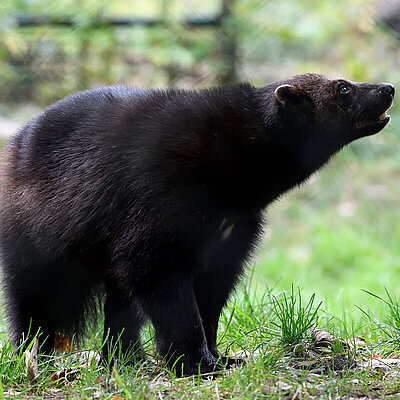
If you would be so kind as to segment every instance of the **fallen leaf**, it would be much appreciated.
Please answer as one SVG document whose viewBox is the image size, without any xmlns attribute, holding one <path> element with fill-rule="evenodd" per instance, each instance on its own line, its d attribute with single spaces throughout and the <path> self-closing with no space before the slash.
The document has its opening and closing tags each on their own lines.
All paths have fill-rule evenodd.
<svg viewBox="0 0 400 400">
<path fill-rule="evenodd" d="M 61 385 L 69 383 L 76 379 L 77 379 L 78 373 L 79 373 L 79 369 L 75 369 L 69 368 L 67 369 L 63 369 L 54 373 L 51 377 L 50 379 L 53 384 L 53 385 L 57 385 L 61 384 Z"/>
<path fill-rule="evenodd" d="M 292 386 L 283 381 L 279 381 L 275 384 L 279 387 L 280 390 L 287 392 L 285 391 L 290 391 L 292 390 Z"/>
<path fill-rule="evenodd" d="M 317 346 L 320 345 L 324 347 L 326 346 L 330 346 L 334 340 L 334 336 L 330 333 L 321 329 L 314 327 L 311 330 L 311 335 L 314 339 Z"/>
<path fill-rule="evenodd" d="M 314 346 L 317 348 L 331 348 L 334 342 L 335 343 L 339 344 L 344 348 L 346 349 L 350 346 L 347 342 L 342 339 L 338 337 L 336 337 L 332 334 L 316 327 L 312 327 L 310 331 L 310 335 L 314 340 Z"/>
<path fill-rule="evenodd" d="M 30 351 L 28 350 L 25 351 L 25 360 L 28 378 L 31 383 L 34 382 L 39 373 L 38 362 L 38 355 L 39 341 L 37 337 L 36 337 L 33 345 Z"/>
</svg>

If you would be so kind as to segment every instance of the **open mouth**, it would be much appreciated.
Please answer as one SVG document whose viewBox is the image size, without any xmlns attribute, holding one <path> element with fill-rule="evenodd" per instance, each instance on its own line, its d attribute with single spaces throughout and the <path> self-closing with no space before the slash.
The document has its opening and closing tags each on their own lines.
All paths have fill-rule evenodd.
<svg viewBox="0 0 400 400">
<path fill-rule="evenodd" d="M 380 114 L 377 118 L 373 119 L 360 121 L 356 123 L 355 127 L 359 130 L 364 128 L 376 126 L 377 127 L 382 128 L 389 122 L 391 118 L 387 111 L 388 111 L 390 107 L 387 110 Z"/>
</svg>

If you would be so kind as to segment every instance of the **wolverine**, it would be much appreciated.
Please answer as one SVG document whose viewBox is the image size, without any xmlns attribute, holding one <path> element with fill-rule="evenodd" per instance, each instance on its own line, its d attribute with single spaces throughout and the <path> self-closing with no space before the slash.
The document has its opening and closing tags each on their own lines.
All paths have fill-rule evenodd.
<svg viewBox="0 0 400 400">
<path fill-rule="evenodd" d="M 148 320 L 154 325 L 157 352 L 181 374 L 188 375 L 218 371 L 235 361 L 217 350 L 217 329 L 220 313 L 246 269 L 246 265 L 257 246 L 263 224 L 264 210 L 279 196 L 302 183 L 343 147 L 353 141 L 380 132 L 391 119 L 386 112 L 392 105 L 395 90 L 392 84 L 361 83 L 314 74 L 304 74 L 257 88 L 247 83 L 201 90 L 152 90 L 121 86 L 108 86 L 75 94 L 55 103 L 25 125 L 6 146 L 2 154 L 0 193 L 0 248 L 6 317 L 16 344 L 40 330 L 41 352 L 51 352 L 56 334 L 60 332 L 80 338 L 98 315 L 99 303 L 104 311 L 104 358 L 109 358 L 112 345 L 117 343 L 123 353 L 143 357 L 140 339 L 142 326 Z"/>
</svg>

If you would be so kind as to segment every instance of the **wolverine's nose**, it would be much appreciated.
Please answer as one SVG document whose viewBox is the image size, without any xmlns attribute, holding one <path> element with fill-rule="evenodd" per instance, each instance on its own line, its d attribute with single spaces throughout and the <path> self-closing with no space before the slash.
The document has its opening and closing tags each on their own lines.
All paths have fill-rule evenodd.
<svg viewBox="0 0 400 400">
<path fill-rule="evenodd" d="M 393 98 L 395 93 L 395 89 L 394 85 L 393 85 L 389 83 L 390 84 L 385 84 L 384 88 L 382 89 L 391 95 Z"/>
</svg>

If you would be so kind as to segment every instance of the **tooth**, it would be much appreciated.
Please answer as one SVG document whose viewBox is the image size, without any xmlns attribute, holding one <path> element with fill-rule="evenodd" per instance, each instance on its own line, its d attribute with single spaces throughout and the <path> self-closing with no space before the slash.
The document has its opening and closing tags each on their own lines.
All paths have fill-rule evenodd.
<svg viewBox="0 0 400 400">
<path fill-rule="evenodd" d="M 385 112 L 383 113 L 379 116 L 379 119 L 383 120 L 384 119 L 387 117 L 387 113 Z"/>
</svg>

